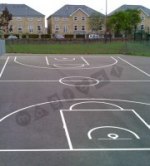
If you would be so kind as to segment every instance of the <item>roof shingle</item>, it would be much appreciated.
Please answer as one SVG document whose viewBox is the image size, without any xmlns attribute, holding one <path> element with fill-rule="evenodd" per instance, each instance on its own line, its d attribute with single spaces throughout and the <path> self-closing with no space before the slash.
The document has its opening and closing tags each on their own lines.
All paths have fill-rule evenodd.
<svg viewBox="0 0 150 166">
<path fill-rule="evenodd" d="M 141 10 L 148 16 L 150 16 L 150 9 L 147 8 L 141 5 L 122 5 L 122 6 L 111 12 L 109 15 L 111 15 L 115 13 L 120 11 L 124 11 L 129 9 L 130 10 Z"/>
<path fill-rule="evenodd" d="M 0 11 L 3 11 L 5 8 L 6 6 L 7 8 L 11 14 L 15 17 L 45 17 L 45 15 L 44 15 L 28 6 L 24 4 L 0 4 Z"/>
<path fill-rule="evenodd" d="M 73 13 L 79 9 L 80 9 L 89 15 L 89 16 L 94 13 L 97 13 L 103 16 L 105 16 L 103 14 L 91 8 L 84 5 L 64 5 L 64 6 L 55 12 L 55 13 L 48 17 L 48 18 L 52 16 L 59 17 L 68 17 Z"/>
</svg>

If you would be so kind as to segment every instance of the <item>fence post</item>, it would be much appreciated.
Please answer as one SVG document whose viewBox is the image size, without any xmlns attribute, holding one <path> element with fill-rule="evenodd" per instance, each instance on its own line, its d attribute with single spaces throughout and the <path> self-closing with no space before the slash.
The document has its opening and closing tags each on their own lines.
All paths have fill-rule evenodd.
<svg viewBox="0 0 150 166">
<path fill-rule="evenodd" d="M 6 53 L 5 42 L 5 40 L 1 40 L 0 38 L 0 56 Z"/>
</svg>

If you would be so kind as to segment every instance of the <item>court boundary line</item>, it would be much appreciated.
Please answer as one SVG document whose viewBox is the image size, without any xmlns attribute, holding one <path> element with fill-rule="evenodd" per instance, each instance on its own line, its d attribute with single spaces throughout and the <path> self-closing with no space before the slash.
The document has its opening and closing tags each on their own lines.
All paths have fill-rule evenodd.
<svg viewBox="0 0 150 166">
<path fill-rule="evenodd" d="M 109 148 L 95 149 L 96 148 L 90 149 L 91 148 L 84 149 L 84 148 L 82 149 L 71 149 L 73 150 L 67 149 L 0 149 L 0 153 L 5 152 L 84 152 L 99 151 L 150 151 L 150 148 Z"/>
<path fill-rule="evenodd" d="M 118 57 L 118 58 L 132 67 L 136 69 L 147 76 L 150 77 L 150 74 L 149 74 L 143 70 L 136 66 L 132 64 L 126 60 L 120 57 Z"/>
<path fill-rule="evenodd" d="M 8 56 L 4 64 L 0 73 L 0 80 L 2 76 L 7 65 L 10 58 L 9 56 Z"/>
<path fill-rule="evenodd" d="M 105 83 L 109 82 L 112 83 L 110 82 L 115 83 L 149 83 L 150 81 L 150 80 L 100 80 L 96 79 L 100 82 L 98 83 L 102 83 L 107 82 Z M 53 83 L 58 82 L 59 84 L 59 79 L 57 80 L 37 80 L 39 79 L 35 80 L 7 80 L 1 79 L 0 82 L 7 82 L 5 83 L 9 82 L 7 83 L 11 82 L 9 83 L 13 82 L 11 83 L 16 82 L 23 82 L 21 83 L 31 82 L 36 83 L 37 82 L 38 83 L 43 82 L 47 83 L 45 82 L 53 82 L 51 83 L 55 82 Z M 82 81 L 84 80 L 79 80 L 76 82 Z M 70 80 L 71 83 L 71 81 L 75 81 L 74 80 Z M 70 82 L 69 81 L 65 81 L 68 82 Z"/>
</svg>

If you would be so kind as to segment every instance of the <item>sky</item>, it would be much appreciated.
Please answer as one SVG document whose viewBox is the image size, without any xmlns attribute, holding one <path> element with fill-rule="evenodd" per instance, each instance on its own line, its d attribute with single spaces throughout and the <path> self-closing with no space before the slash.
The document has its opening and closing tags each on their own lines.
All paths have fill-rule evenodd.
<svg viewBox="0 0 150 166">
<path fill-rule="evenodd" d="M 25 4 L 31 7 L 36 10 L 45 15 L 46 19 L 48 17 L 56 11 L 63 6 L 67 4 L 74 5 L 85 5 L 94 9 L 104 14 L 106 13 L 106 0 L 0 0 L 0 3 L 20 4 Z M 107 0 L 108 5 L 107 12 L 109 13 L 119 7 L 124 4 L 133 5 L 142 5 L 150 9 L 150 0 L 113 0 Z"/>
</svg>

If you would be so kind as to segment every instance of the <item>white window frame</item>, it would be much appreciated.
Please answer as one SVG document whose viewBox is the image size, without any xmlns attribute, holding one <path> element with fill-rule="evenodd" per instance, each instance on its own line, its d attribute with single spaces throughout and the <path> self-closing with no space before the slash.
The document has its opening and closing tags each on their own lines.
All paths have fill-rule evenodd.
<svg viewBox="0 0 150 166">
<path fill-rule="evenodd" d="M 85 16 L 82 16 L 82 21 L 85 21 L 86 20 Z"/>
<path fill-rule="evenodd" d="M 74 21 L 77 21 L 78 19 L 78 17 L 76 15 L 74 18 Z"/>
<path fill-rule="evenodd" d="M 85 25 L 82 25 L 82 26 L 81 30 L 84 31 L 86 30 Z"/>
<path fill-rule="evenodd" d="M 38 18 L 37 21 L 41 22 L 42 20 L 42 18 Z"/>
<path fill-rule="evenodd" d="M 55 22 L 56 21 L 59 21 L 61 19 L 58 17 L 54 17 Z"/>
<path fill-rule="evenodd" d="M 64 16 L 63 21 L 68 21 L 68 19 L 69 18 L 65 17 Z"/>
<path fill-rule="evenodd" d="M 59 32 L 58 31 L 60 30 L 60 26 L 59 25 L 55 25 L 55 31 Z"/>
<path fill-rule="evenodd" d="M 17 17 L 17 19 L 16 17 L 17 21 L 22 21 L 22 17 Z"/>
<path fill-rule="evenodd" d="M 64 25 L 64 33 L 67 33 L 68 31 L 68 26 L 66 25 Z"/>
<path fill-rule="evenodd" d="M 33 25 L 29 25 L 28 27 L 29 33 L 33 33 L 34 31 L 34 26 Z"/>
<path fill-rule="evenodd" d="M 24 26 L 20 25 L 16 28 L 18 29 L 18 33 L 22 33 L 23 31 L 23 27 Z"/>
<path fill-rule="evenodd" d="M 31 17 L 27 19 L 29 20 L 27 21 L 33 21 L 33 18 Z"/>
<path fill-rule="evenodd" d="M 78 30 L 78 26 L 76 24 L 74 27 L 74 31 L 77 31 Z"/>
</svg>

